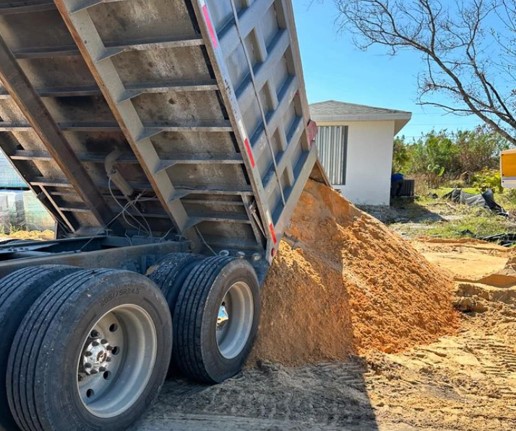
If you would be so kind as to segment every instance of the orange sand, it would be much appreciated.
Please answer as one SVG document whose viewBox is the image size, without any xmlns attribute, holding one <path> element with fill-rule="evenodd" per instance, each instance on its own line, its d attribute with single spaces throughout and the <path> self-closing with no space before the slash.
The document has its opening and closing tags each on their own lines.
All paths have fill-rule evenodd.
<svg viewBox="0 0 516 431">
<path fill-rule="evenodd" d="M 374 218 L 362 212 L 346 201 L 340 194 L 321 184 L 309 180 L 306 186 L 280 249 L 267 278 L 262 295 L 262 322 L 251 360 L 261 359 L 292 365 L 344 359 L 351 354 L 361 354 L 371 350 L 396 352 L 421 344 L 427 344 L 446 334 L 455 333 L 459 323 L 459 317 L 452 307 L 453 284 L 451 279 L 442 274 L 410 245 Z"/>
</svg>

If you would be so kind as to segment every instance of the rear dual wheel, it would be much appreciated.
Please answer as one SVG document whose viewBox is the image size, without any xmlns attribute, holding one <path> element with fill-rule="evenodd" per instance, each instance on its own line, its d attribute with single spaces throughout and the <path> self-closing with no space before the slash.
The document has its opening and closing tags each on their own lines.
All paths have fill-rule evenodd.
<svg viewBox="0 0 516 431">
<path fill-rule="evenodd" d="M 22 320 L 38 297 L 54 283 L 64 277 L 81 269 L 69 266 L 49 265 L 42 265 L 20 269 L 0 279 L 0 326 L 1 330 L 0 345 L 0 429 L 16 429 L 16 424 L 13 417 L 10 413 L 7 396 L 7 363 L 15 335 Z"/>
<path fill-rule="evenodd" d="M 101 429 L 118 430 L 125 429 L 136 421 L 157 395 L 165 377 L 170 358 L 172 338 L 171 318 L 165 299 L 154 283 L 143 276 L 128 271 L 108 270 L 83 270 L 60 279 L 40 296 L 29 311 L 17 331 L 9 357 L 7 376 L 8 399 L 11 410 L 18 426 L 25 430 L 96 430 Z"/>
<path fill-rule="evenodd" d="M 195 380 L 206 383 L 218 383 L 239 372 L 252 346 L 258 328 L 260 309 L 258 281 L 254 270 L 246 260 L 220 256 L 207 258 L 197 255 L 177 253 L 167 256 L 148 272 L 148 276 L 157 283 L 167 299 L 173 318 L 174 335 L 173 358 L 170 365 L 169 376 L 179 369 L 186 376 Z"/>
<path fill-rule="evenodd" d="M 147 275 L 151 280 L 155 282 L 162 292 L 165 297 L 172 315 L 173 323 L 173 327 L 178 323 L 174 316 L 174 311 L 179 294 L 183 286 L 185 281 L 196 265 L 205 258 L 201 255 L 186 253 L 173 253 L 166 256 L 162 259 L 154 266 L 147 271 Z M 179 367 L 174 358 L 170 362 L 167 377 L 171 377 L 177 374 Z M 174 347 L 171 349 L 174 351 Z"/>
<path fill-rule="evenodd" d="M 8 288 L 0 289 L 0 320 L 7 315 L 8 306 L 16 302 L 19 318 L 4 318 L 4 327 L 10 328 L 11 337 L 2 337 L 5 364 L 9 352 L 6 372 L 2 369 L 4 396 L 12 413 L 1 426 L 8 429 L 16 423 L 22 430 L 73 430 L 124 429 L 137 420 L 157 395 L 166 375 L 172 346 L 172 325 L 167 300 L 150 279 L 131 272 L 111 270 L 80 270 L 76 268 L 54 268 L 48 271 L 41 268 L 29 268 L 6 280 Z M 257 330 L 260 310 L 258 284 L 253 267 L 244 260 L 225 257 L 214 257 L 201 260 L 187 267 L 179 279 L 184 280 L 175 306 L 178 342 L 173 352 L 185 375 L 202 382 L 217 383 L 239 372 L 251 348 Z"/>
<path fill-rule="evenodd" d="M 259 284 L 253 267 L 246 260 L 227 257 L 211 257 L 200 262 L 192 269 L 181 290 L 174 312 L 174 361 L 185 375 L 197 381 L 208 383 L 218 383 L 239 373 L 252 347 L 258 328 L 260 311 Z"/>
<path fill-rule="evenodd" d="M 179 294 L 183 286 L 185 281 L 196 265 L 206 258 L 201 255 L 186 253 L 173 253 L 166 256 L 157 264 L 149 269 L 147 275 L 151 280 L 155 282 L 163 293 L 172 313 L 175 308 Z"/>
</svg>

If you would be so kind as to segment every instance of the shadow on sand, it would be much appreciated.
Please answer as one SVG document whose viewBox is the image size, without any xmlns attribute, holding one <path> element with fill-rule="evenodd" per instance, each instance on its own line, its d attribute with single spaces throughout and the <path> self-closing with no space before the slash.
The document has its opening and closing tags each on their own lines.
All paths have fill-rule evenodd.
<svg viewBox="0 0 516 431">
<path fill-rule="evenodd" d="M 269 363 L 261 363 L 255 368 L 245 370 L 234 378 L 216 386 L 204 386 L 182 380 L 171 380 L 166 382 L 157 401 L 145 417 L 132 429 L 140 431 L 180 430 L 197 431 L 205 430 L 222 431 L 253 430 L 317 430 L 374 431 L 379 430 L 363 376 L 367 367 L 357 358 L 346 363 L 330 363 L 291 368 Z"/>
</svg>

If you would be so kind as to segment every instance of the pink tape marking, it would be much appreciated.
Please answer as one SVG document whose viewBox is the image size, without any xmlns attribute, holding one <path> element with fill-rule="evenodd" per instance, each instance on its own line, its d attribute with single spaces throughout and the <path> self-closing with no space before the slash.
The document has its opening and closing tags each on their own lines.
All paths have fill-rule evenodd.
<svg viewBox="0 0 516 431">
<path fill-rule="evenodd" d="M 212 40 L 213 47 L 216 48 L 218 47 L 218 41 L 216 33 L 211 20 L 207 5 L 205 4 L 202 8 L 203 14 L 207 25 L 211 40 Z"/>
<path fill-rule="evenodd" d="M 269 226 L 269 228 L 274 244 L 277 244 L 277 239 L 275 229 L 273 223 L 270 223 Z"/>
<path fill-rule="evenodd" d="M 255 168 L 256 165 L 254 157 L 250 143 L 248 139 L 246 138 L 244 142 L 245 147 L 250 160 L 250 161 L 252 168 Z"/>
</svg>

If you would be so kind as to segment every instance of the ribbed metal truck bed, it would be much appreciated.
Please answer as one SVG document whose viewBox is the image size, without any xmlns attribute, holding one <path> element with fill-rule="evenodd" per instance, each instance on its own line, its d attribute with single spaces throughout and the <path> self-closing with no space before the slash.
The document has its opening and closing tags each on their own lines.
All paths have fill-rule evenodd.
<svg viewBox="0 0 516 431">
<path fill-rule="evenodd" d="M 198 247 L 208 246 L 214 250 L 241 249 L 271 259 L 304 186 L 317 160 L 316 148 L 311 145 L 314 135 L 309 116 L 291 4 L 289 0 L 50 0 L 14 2 L 0 1 L 0 80 L 0 146 L 59 224 L 59 236 L 134 235 L 168 239 L 185 237 Z"/>
</svg>

